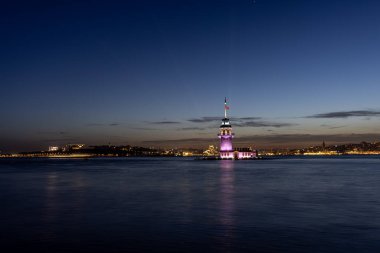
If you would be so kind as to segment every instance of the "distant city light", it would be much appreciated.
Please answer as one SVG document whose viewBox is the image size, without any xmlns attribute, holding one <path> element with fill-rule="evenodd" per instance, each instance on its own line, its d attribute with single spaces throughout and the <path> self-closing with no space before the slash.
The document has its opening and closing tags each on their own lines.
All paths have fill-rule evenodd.
<svg viewBox="0 0 380 253">
<path fill-rule="evenodd" d="M 50 152 L 54 152 L 59 150 L 59 147 L 57 146 L 49 146 L 48 151 Z"/>
</svg>

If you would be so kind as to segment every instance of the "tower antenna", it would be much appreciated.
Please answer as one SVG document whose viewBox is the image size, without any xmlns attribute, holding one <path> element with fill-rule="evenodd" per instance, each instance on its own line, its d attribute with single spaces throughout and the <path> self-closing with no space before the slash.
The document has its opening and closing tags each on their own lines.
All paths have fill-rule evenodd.
<svg viewBox="0 0 380 253">
<path fill-rule="evenodd" d="M 224 112 L 225 116 L 224 114 L 225 118 L 227 118 L 227 111 L 229 108 L 227 105 L 227 100 L 225 96 L 224 108 Z"/>
</svg>

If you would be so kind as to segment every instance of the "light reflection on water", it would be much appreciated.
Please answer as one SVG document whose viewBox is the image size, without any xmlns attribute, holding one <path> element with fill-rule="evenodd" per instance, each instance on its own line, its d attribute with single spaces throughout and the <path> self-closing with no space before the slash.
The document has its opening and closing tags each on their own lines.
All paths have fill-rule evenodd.
<svg viewBox="0 0 380 253">
<path fill-rule="evenodd" d="M 234 220 L 235 213 L 234 192 L 235 188 L 234 181 L 234 161 L 230 160 L 221 160 L 220 163 L 220 194 L 221 198 L 220 203 L 220 223 L 223 228 L 224 233 L 223 240 L 223 244 L 226 249 L 231 250 L 232 242 L 234 238 L 235 226 L 235 218 Z"/>
<path fill-rule="evenodd" d="M 220 214 L 220 218 L 221 224 L 223 224 L 228 230 L 232 230 L 234 225 L 234 208 L 235 210 L 234 201 L 234 162 L 230 160 L 220 161 L 220 193 L 221 197 Z"/>
<path fill-rule="evenodd" d="M 341 159 L 299 159 L 256 161 L 197 161 L 186 159 L 129 159 L 69 160 L 34 160 L 0 161 L 0 242 L 5 249 L 51 252 L 139 252 L 143 251 L 192 252 L 202 251 L 233 252 L 249 251 L 264 252 L 378 252 L 380 248 L 380 159 Z"/>
</svg>

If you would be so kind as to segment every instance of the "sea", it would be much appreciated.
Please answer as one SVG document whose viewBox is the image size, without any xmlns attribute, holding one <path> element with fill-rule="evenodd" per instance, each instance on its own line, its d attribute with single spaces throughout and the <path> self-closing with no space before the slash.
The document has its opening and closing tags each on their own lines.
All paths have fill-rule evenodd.
<svg viewBox="0 0 380 253">
<path fill-rule="evenodd" d="M 380 252 L 380 156 L 362 157 L 341 156 L 337 157 L 276 157 L 266 160 L 233 161 L 229 160 L 196 160 L 192 158 L 105 158 L 83 159 L 0 159 L 0 252 L 7 252 L 311 252 Z"/>
</svg>

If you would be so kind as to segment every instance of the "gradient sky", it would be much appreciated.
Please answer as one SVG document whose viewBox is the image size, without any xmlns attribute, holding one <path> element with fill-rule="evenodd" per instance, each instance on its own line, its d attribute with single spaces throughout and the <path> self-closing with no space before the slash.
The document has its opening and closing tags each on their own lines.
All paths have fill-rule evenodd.
<svg viewBox="0 0 380 253">
<path fill-rule="evenodd" d="M 0 43 L 0 148 L 3 152 L 46 149 L 50 145 L 72 143 L 157 146 L 166 147 L 201 147 L 217 143 L 218 126 L 223 115 L 224 96 L 229 98 L 231 122 L 236 133 L 235 144 L 258 147 L 289 147 L 319 144 L 324 140 L 329 144 L 365 141 L 380 141 L 380 1 L 326 0 L 244 0 L 100 1 L 9 1 L 1 4 L 0 13 L 1 38 Z"/>
</svg>

